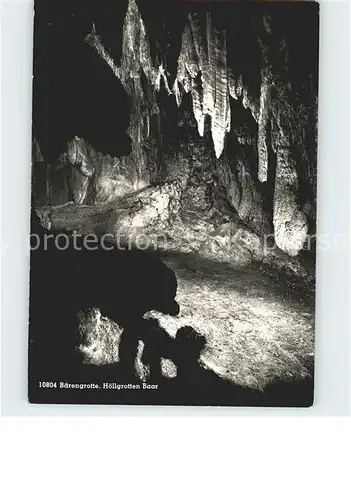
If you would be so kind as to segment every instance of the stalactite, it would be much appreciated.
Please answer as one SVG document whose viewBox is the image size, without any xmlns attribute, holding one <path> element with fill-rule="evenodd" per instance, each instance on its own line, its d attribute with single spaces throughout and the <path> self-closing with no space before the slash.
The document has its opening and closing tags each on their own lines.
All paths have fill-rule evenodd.
<svg viewBox="0 0 351 500">
<path fill-rule="evenodd" d="M 181 103 L 183 93 L 190 93 L 192 97 L 193 113 L 198 125 L 198 131 L 201 138 L 204 134 L 204 127 L 206 114 L 211 118 L 211 133 L 216 157 L 220 158 L 223 152 L 226 134 L 230 131 L 231 115 L 230 96 L 237 98 L 242 95 L 244 107 L 249 108 L 257 121 L 258 112 L 247 90 L 243 87 L 241 75 L 235 78 L 235 83 L 229 78 L 227 63 L 227 45 L 225 31 L 216 27 L 213 22 L 209 11 L 204 26 L 196 15 L 189 14 L 188 23 L 183 31 L 181 49 L 178 61 L 178 69 L 176 79 L 172 87 L 168 81 L 165 68 L 160 64 L 157 68 L 153 63 L 145 26 L 135 0 L 130 0 L 124 23 L 123 34 L 123 45 L 121 63 L 118 68 L 103 46 L 100 39 L 94 30 L 88 36 L 86 40 L 98 53 L 111 68 L 114 73 L 120 80 L 129 94 L 141 101 L 143 96 L 138 84 L 142 71 L 155 92 L 159 92 L 162 80 L 169 95 L 174 94 L 178 107 Z M 137 127 L 138 132 L 137 139 L 142 139 L 141 130 Z M 202 32 L 206 32 L 206 39 L 203 38 Z"/>
<path fill-rule="evenodd" d="M 260 101 L 260 107 L 258 123 L 258 156 L 259 154 L 258 163 L 258 177 L 261 182 L 266 182 L 268 175 L 268 158 L 267 135 L 267 128 L 270 116 L 269 108 L 270 104 L 270 79 L 266 72 L 262 72 L 262 77 Z"/>
<path fill-rule="evenodd" d="M 226 40 L 224 31 L 219 30 L 213 25 L 210 13 L 208 13 L 206 21 L 206 43 L 202 40 L 200 21 L 194 16 L 189 15 L 189 23 L 186 27 L 183 34 L 182 47 L 178 62 L 178 73 L 174 87 L 178 104 L 180 100 L 181 92 L 179 88 L 181 84 L 185 93 L 191 92 L 193 103 L 193 111 L 197 122 L 200 136 L 204 135 L 205 115 L 211 116 L 211 133 L 216 157 L 220 158 L 223 152 L 226 133 L 230 131 L 230 110 L 228 80 Z M 198 88 L 197 79 L 201 75 L 201 89 Z"/>
<path fill-rule="evenodd" d="M 296 100 L 299 90 L 291 91 L 289 79 L 283 74 L 289 64 L 287 43 L 274 33 L 274 19 L 259 18 L 257 30 L 246 35 L 234 21 L 232 31 L 238 30 L 238 44 L 232 46 L 224 25 L 218 27 L 209 10 L 207 14 L 190 12 L 183 28 L 175 78 L 171 82 L 164 55 L 153 60 L 147 29 L 135 0 L 130 0 L 124 21 L 121 59 L 118 65 L 104 46 L 94 26 L 86 41 L 106 63 L 129 95 L 131 104 L 129 134 L 132 140 L 132 151 L 129 156 L 116 159 L 110 164 L 106 159 L 102 160 L 103 167 L 95 176 L 95 197 L 92 203 L 110 200 L 157 182 L 181 179 L 185 187 L 194 165 L 205 163 L 203 155 L 208 155 L 209 170 L 215 171 L 228 202 L 242 221 L 259 234 L 274 226 L 275 240 L 281 250 L 291 255 L 297 255 L 303 246 L 307 233 L 307 218 L 298 204 L 302 168 L 306 167 L 305 184 L 309 182 L 308 176 L 310 159 L 308 126 L 313 119 L 313 112 Z M 238 55 L 245 50 L 245 36 L 254 37 L 253 46 L 262 51 L 256 77 L 245 73 L 246 67 Z M 88 154 L 82 154 L 79 161 L 81 173 L 88 178 L 93 171 L 87 160 Z M 84 196 L 75 196 L 77 203 L 87 199 L 87 191 L 79 179 L 73 179 L 74 191 L 84 191 Z M 35 144 L 33 150 L 37 162 L 41 161 L 40 147 Z M 169 146 L 166 142 L 171 135 L 182 137 Z M 69 162 L 75 166 L 78 160 L 71 157 Z M 291 153 L 297 143 L 299 152 Z M 249 85 L 249 78 L 254 79 L 254 85 Z M 271 160 L 274 164 L 272 173 Z"/>
</svg>

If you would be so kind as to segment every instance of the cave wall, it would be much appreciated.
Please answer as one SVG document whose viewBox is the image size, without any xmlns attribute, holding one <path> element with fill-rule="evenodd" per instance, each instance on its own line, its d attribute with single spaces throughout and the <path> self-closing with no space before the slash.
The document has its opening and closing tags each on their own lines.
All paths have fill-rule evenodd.
<svg viewBox="0 0 351 500">
<path fill-rule="evenodd" d="M 38 206 L 59 205 L 71 201 L 77 204 L 100 204 L 119 198 L 153 184 L 177 181 L 182 187 L 180 216 L 186 218 L 190 213 L 200 216 L 214 210 L 238 220 L 259 235 L 273 233 L 279 249 L 291 256 L 298 254 L 315 222 L 318 55 L 318 6 L 303 4 L 303 16 L 299 5 L 222 5 L 222 13 L 208 5 L 182 6 L 181 14 L 175 15 L 180 9 L 171 2 L 168 10 L 162 9 L 162 26 L 166 34 L 159 28 L 160 22 L 143 1 L 130 0 L 124 18 L 122 44 L 120 54 L 105 46 L 103 38 L 94 25 L 84 40 L 88 47 L 106 65 L 127 94 L 131 104 L 128 133 L 131 139 L 131 150 L 128 155 L 116 157 L 98 151 L 86 138 L 74 136 L 56 160 L 48 164 L 41 153 L 39 141 L 35 140 L 33 151 L 33 191 Z"/>
</svg>

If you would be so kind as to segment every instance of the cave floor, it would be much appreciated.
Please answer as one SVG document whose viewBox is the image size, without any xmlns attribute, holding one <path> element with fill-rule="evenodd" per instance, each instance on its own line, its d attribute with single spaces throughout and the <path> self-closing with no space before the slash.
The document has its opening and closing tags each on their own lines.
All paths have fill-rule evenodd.
<svg viewBox="0 0 351 500">
<path fill-rule="evenodd" d="M 219 376 L 240 386 L 264 391 L 265 387 L 276 382 L 288 382 L 308 379 L 313 375 L 314 355 L 314 299 L 311 293 L 305 293 L 291 287 L 281 279 L 271 277 L 261 271 L 257 265 L 235 266 L 203 259 L 193 253 L 185 254 L 177 252 L 169 253 L 159 253 L 160 258 L 176 273 L 178 284 L 177 300 L 180 306 L 180 315 L 176 317 L 167 316 L 155 311 L 148 315 L 158 318 L 162 327 L 173 337 L 181 326 L 189 325 L 205 336 L 207 344 L 200 359 L 204 366 Z M 96 209 L 84 207 L 78 208 L 69 205 L 55 209 L 54 229 L 67 228 L 72 230 L 79 229 L 83 234 L 92 230 L 91 215 Z M 106 342 L 102 338 L 100 327 L 95 329 L 95 339 L 90 348 L 85 348 L 85 353 L 92 364 L 111 363 L 118 361 L 118 338 L 120 332 L 116 324 L 111 324 L 104 329 L 108 338 L 116 338 L 110 353 L 102 355 Z M 94 350 L 97 345 L 102 347 L 97 349 L 101 354 L 98 360 Z M 113 220 L 117 217 L 113 211 Z"/>
<path fill-rule="evenodd" d="M 205 336 L 207 343 L 201 358 L 202 363 L 221 377 L 241 386 L 262 390 L 270 383 L 303 379 L 312 376 L 314 357 L 314 309 L 313 300 L 288 287 L 282 282 L 267 276 L 255 268 L 235 269 L 226 264 L 203 261 L 193 256 L 179 255 L 163 256 L 163 261 L 175 271 L 178 281 L 178 290 L 177 299 L 180 305 L 180 315 L 176 318 L 153 312 L 153 316 L 158 318 L 162 327 L 173 337 L 180 326 L 190 325 Z"/>
</svg>

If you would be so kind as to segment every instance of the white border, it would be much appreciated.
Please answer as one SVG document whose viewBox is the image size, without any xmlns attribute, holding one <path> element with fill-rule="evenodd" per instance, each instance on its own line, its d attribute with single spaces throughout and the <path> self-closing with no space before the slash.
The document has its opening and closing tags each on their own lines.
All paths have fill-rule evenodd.
<svg viewBox="0 0 351 500">
<path fill-rule="evenodd" d="M 27 404 L 27 345 L 29 256 L 25 244 L 29 229 L 31 138 L 32 25 L 33 15 L 32 1 L 1 1 L 1 180 L 2 222 L 1 226 L 2 298 L 1 302 L 2 352 L 2 413 L 9 416 L 41 416 L 188 415 L 258 416 L 263 415 L 300 416 L 345 415 L 350 413 L 350 320 L 348 311 L 350 302 L 349 242 L 342 249 L 319 252 L 317 260 L 316 375 L 315 407 L 308 409 L 183 408 L 31 405 Z M 318 230 L 324 234 L 349 234 L 349 36 L 350 6 L 348 2 L 321 2 L 321 51 L 320 56 Z"/>
</svg>

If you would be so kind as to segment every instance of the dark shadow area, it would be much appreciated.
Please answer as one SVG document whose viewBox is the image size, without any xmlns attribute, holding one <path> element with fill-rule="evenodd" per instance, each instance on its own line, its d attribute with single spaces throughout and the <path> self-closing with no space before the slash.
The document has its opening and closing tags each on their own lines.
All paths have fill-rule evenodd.
<svg viewBox="0 0 351 500">
<path fill-rule="evenodd" d="M 126 132 L 129 122 L 131 105 L 130 100 L 122 85 L 102 59 L 85 43 L 85 37 L 91 32 L 93 24 L 103 36 L 103 41 L 118 65 L 121 53 L 123 20 L 128 4 L 127 0 L 119 0 L 115 2 L 96 0 L 35 0 L 34 56 L 33 69 L 33 136 L 38 139 L 46 163 L 54 163 L 67 147 L 67 142 L 75 136 L 83 137 L 99 152 L 116 156 L 128 155 L 131 150 L 130 139 Z"/>
<path fill-rule="evenodd" d="M 38 381 L 69 377 L 73 380 L 79 376 L 82 363 L 76 349 L 78 342 L 78 312 L 96 308 L 100 309 L 101 313 L 131 333 L 128 338 L 133 346 L 133 324 L 140 320 L 147 311 L 157 310 L 166 314 L 177 315 L 180 309 L 175 299 L 177 288 L 177 282 L 174 272 L 155 256 L 136 250 L 119 250 L 115 247 L 105 247 L 96 238 L 95 243 L 84 247 L 83 238 L 75 238 L 73 234 L 51 232 L 42 228 L 38 216 L 33 208 L 32 213 L 32 226 L 30 286 L 30 335 L 29 352 L 31 388 L 35 387 Z"/>
<path fill-rule="evenodd" d="M 270 407 L 309 407 L 313 405 L 314 399 L 314 374 L 301 380 L 279 381 L 266 386 L 263 395 L 264 405 Z"/>
</svg>

